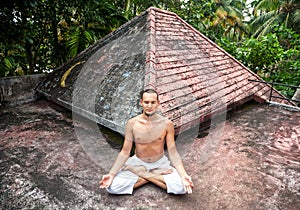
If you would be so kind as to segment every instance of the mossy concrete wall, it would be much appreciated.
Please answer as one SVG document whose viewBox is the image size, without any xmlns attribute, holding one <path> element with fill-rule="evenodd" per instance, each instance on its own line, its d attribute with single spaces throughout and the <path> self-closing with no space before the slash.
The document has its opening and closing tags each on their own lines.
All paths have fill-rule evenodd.
<svg viewBox="0 0 300 210">
<path fill-rule="evenodd" d="M 34 75 L 20 76 L 12 77 L 8 77 L 0 78 L 0 107 L 11 106 L 19 105 L 22 104 L 30 102 L 36 100 L 37 97 L 35 93 L 35 87 L 45 78 L 45 74 L 38 74 Z"/>
</svg>

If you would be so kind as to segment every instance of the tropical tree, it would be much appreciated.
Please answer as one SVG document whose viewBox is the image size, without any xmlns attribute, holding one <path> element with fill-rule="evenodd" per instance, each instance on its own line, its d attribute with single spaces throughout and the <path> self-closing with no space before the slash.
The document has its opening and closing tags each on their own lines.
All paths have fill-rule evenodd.
<svg viewBox="0 0 300 210">
<path fill-rule="evenodd" d="M 218 44 L 249 68 L 256 73 L 257 73 L 267 81 L 298 86 L 300 79 L 300 35 L 291 30 L 286 28 L 285 25 L 277 25 L 273 28 L 272 33 L 256 38 L 251 37 L 246 39 L 242 42 L 236 43 L 224 38 L 220 39 Z M 281 92 L 281 93 L 290 98 L 292 97 L 295 92 L 295 88 L 280 85 L 274 87 Z"/>
<path fill-rule="evenodd" d="M 119 8 L 117 2 L 112 2 L 108 0 L 97 1 L 89 0 L 67 0 L 63 1 L 55 0 L 12 0 L 2 2 L 0 8 L 0 76 L 6 76 L 24 74 L 40 73 L 46 70 L 51 70 L 60 65 L 68 59 L 74 56 L 92 44 L 98 39 L 117 28 L 123 23 L 128 20 L 122 16 L 122 9 Z"/>
<path fill-rule="evenodd" d="M 185 1 L 181 1 L 181 5 L 179 6 L 169 8 L 171 11 L 176 13 L 177 14 L 195 28 L 214 41 L 219 39 L 223 34 L 224 30 L 220 25 L 212 26 L 212 22 L 215 16 L 215 11 L 216 9 L 215 4 L 213 0 L 209 1 L 205 0 L 187 0 Z"/>
<path fill-rule="evenodd" d="M 280 58 L 277 62 L 273 64 L 268 67 L 269 77 L 265 80 L 297 86 L 300 84 L 300 35 L 289 29 L 283 24 L 279 26 L 277 25 L 272 29 L 272 34 L 276 34 L 276 35 L 281 46 L 284 49 L 282 53 L 278 52 Z M 292 97 L 296 89 L 284 86 L 277 86 L 277 89 L 281 91 L 285 95 L 290 98 Z"/>
<path fill-rule="evenodd" d="M 1 55 L 1 75 L 7 76 L 17 74 L 29 74 L 33 73 L 38 59 L 44 60 L 39 53 L 39 49 L 48 46 L 46 43 L 47 37 L 51 34 L 49 30 L 47 20 L 43 19 L 44 13 L 37 13 L 38 1 L 32 0 L 25 0 L 23 1 L 6 1 L 1 4 L 0 11 L 1 20 L 0 25 L 0 29 L 1 33 L 0 37 Z"/>
<path fill-rule="evenodd" d="M 213 21 L 213 26 L 221 25 L 224 30 L 224 34 L 228 39 L 235 40 L 240 40 L 246 33 L 247 35 L 247 29 L 243 21 L 244 19 L 243 11 L 246 6 L 246 1 L 244 0 L 228 0 L 230 1 L 222 0 L 215 0 L 216 6 L 216 10 L 215 12 L 216 16 Z"/>
<path fill-rule="evenodd" d="M 254 37 L 258 37 L 266 34 L 270 32 L 274 25 L 283 23 L 286 27 L 292 29 L 298 33 L 300 33 L 300 0 L 260 0 L 255 2 L 255 6 L 254 11 L 255 18 L 251 24 L 254 32 L 253 35 Z"/>
<path fill-rule="evenodd" d="M 96 42 L 96 41 L 110 32 L 115 30 L 122 24 L 128 20 L 121 14 L 121 10 L 109 1 L 83 1 L 79 0 L 77 4 L 70 8 L 69 16 L 66 16 L 60 21 L 59 28 L 63 33 L 61 33 L 61 41 L 65 43 L 68 50 L 67 58 L 71 58 L 77 55 L 77 54 Z"/>
</svg>

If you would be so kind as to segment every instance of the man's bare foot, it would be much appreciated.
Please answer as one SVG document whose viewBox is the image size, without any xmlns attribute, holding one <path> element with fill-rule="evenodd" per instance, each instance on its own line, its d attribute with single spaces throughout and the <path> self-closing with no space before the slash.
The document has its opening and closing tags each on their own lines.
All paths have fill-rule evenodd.
<svg viewBox="0 0 300 210">
<path fill-rule="evenodd" d="M 143 178 L 139 177 L 137 181 L 134 186 L 134 190 L 135 189 L 149 182 L 149 181 Z"/>
<path fill-rule="evenodd" d="M 145 166 L 133 166 L 125 165 L 122 170 L 124 171 L 128 170 L 126 171 L 130 171 L 136 174 L 142 173 L 147 171 Z"/>
<path fill-rule="evenodd" d="M 173 171 L 173 169 L 154 169 L 150 170 L 150 172 L 160 175 L 164 175 L 171 174 Z"/>
<path fill-rule="evenodd" d="M 172 173 L 173 170 L 171 169 L 155 169 L 150 172 L 148 172 L 145 166 L 131 166 L 125 165 L 122 170 L 124 171 L 127 170 L 132 172 L 139 176 L 140 179 L 138 181 L 134 186 L 135 188 L 140 186 L 148 182 L 151 182 L 155 184 L 164 189 L 167 189 L 167 187 L 163 177 L 162 174 L 165 174 Z M 160 173 L 154 173 L 155 171 Z"/>
</svg>

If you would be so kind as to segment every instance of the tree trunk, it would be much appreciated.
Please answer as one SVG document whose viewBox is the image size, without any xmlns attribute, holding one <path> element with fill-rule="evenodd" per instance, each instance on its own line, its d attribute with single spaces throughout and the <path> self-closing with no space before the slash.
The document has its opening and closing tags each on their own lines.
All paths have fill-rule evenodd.
<svg viewBox="0 0 300 210">
<path fill-rule="evenodd" d="M 125 0 L 124 7 L 125 14 L 124 12 L 125 15 L 124 15 L 127 20 L 129 17 L 130 9 L 131 1 L 129 0 Z"/>
</svg>

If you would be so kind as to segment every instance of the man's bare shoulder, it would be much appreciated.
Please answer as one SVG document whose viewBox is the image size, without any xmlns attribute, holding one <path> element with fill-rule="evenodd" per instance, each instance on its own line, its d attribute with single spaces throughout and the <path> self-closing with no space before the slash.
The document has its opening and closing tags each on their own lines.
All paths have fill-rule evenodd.
<svg viewBox="0 0 300 210">
<path fill-rule="evenodd" d="M 173 123 L 170 119 L 166 118 L 166 122 L 167 128 L 174 128 L 174 124 Z"/>
<path fill-rule="evenodd" d="M 172 121 L 168 118 L 164 116 L 160 115 L 159 116 L 161 119 L 162 120 L 164 121 L 167 129 L 171 129 L 169 128 L 173 129 L 174 127 L 174 125 Z"/>
<path fill-rule="evenodd" d="M 140 115 L 137 115 L 133 117 L 128 120 L 129 123 L 133 124 L 136 120 L 141 119 L 142 114 L 138 114 Z"/>
</svg>

